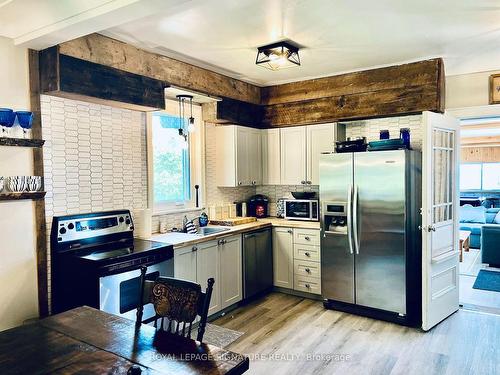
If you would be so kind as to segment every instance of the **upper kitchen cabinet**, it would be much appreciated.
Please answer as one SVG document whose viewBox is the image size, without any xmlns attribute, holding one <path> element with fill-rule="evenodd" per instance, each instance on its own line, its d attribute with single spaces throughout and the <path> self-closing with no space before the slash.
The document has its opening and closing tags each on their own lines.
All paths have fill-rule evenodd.
<svg viewBox="0 0 500 375">
<path fill-rule="evenodd" d="M 262 172 L 261 139 L 260 131 L 256 129 L 234 125 L 216 126 L 216 174 L 217 186 L 226 187 L 247 186 L 258 185 L 262 184 Z"/>
<path fill-rule="evenodd" d="M 335 132 L 336 125 L 333 122 L 328 124 L 314 125 L 307 126 L 307 164 L 306 168 L 307 172 L 306 184 L 319 185 L 319 157 L 321 153 L 328 152 L 332 152 L 334 148 L 334 143 L 336 139 Z"/>
<path fill-rule="evenodd" d="M 280 142 L 281 148 L 281 184 L 286 185 L 294 185 L 305 184 L 306 178 L 306 162 L 307 154 L 306 149 L 307 145 L 306 138 L 307 130 L 305 126 L 300 126 L 281 129 L 281 138 Z"/>
<path fill-rule="evenodd" d="M 280 151 L 281 148 L 280 143 L 280 129 L 266 129 L 261 132 L 262 148 L 262 183 L 265 185 L 279 185 L 281 182 L 281 178 L 280 173 L 281 169 L 280 162 L 281 158 Z"/>
<path fill-rule="evenodd" d="M 294 127 L 281 129 L 281 164 L 281 184 L 288 185 L 319 185 L 319 155 L 324 152 L 328 152 L 333 151 L 335 138 L 335 123 L 314 125 Z"/>
</svg>

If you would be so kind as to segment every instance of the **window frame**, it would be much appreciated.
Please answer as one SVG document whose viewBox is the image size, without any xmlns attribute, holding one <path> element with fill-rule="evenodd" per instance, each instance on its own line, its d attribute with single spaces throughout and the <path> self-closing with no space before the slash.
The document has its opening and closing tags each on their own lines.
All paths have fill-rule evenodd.
<svg viewBox="0 0 500 375">
<path fill-rule="evenodd" d="M 195 119 L 195 131 L 190 133 L 189 140 L 190 181 L 190 200 L 181 202 L 156 202 L 154 199 L 154 169 L 153 146 L 153 114 L 163 114 L 178 117 L 178 101 L 166 99 L 166 109 L 164 110 L 146 113 L 146 121 L 147 129 L 146 133 L 147 143 L 148 188 L 148 207 L 152 209 L 153 215 L 159 215 L 186 212 L 199 210 L 203 205 L 203 200 L 205 195 L 203 189 L 199 189 L 199 208 L 195 206 L 196 193 L 193 185 L 197 185 L 204 187 L 204 159 L 205 154 L 204 149 L 204 143 L 205 129 L 202 114 L 201 106 L 193 104 L 193 116 Z"/>
<path fill-rule="evenodd" d="M 460 189 L 460 192 L 469 193 L 476 193 L 487 192 L 491 193 L 500 192 L 499 188 L 498 190 L 492 189 L 484 189 L 483 187 L 484 177 L 483 172 L 484 174 L 484 165 L 487 164 L 500 164 L 500 162 L 467 162 L 465 163 L 461 163 L 460 166 L 465 165 L 480 165 L 480 189 L 463 189 L 465 190 Z"/>
</svg>

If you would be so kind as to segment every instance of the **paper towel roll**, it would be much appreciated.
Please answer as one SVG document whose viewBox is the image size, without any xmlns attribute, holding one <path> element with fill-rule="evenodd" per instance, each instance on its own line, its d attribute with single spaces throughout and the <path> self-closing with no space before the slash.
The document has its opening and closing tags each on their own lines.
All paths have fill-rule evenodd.
<svg viewBox="0 0 500 375">
<path fill-rule="evenodd" d="M 136 211 L 137 213 L 137 218 L 135 222 L 135 236 L 142 238 L 150 238 L 152 233 L 152 209 L 141 209 Z"/>
</svg>

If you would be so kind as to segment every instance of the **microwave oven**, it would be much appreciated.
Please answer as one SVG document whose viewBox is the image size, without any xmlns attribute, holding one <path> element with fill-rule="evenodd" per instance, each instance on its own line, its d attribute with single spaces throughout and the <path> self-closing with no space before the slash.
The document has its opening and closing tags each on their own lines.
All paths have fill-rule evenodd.
<svg viewBox="0 0 500 375">
<path fill-rule="evenodd" d="M 318 200 L 308 200 L 292 199 L 284 200 L 284 218 L 291 220 L 316 221 L 320 220 L 319 219 L 319 204 Z"/>
</svg>

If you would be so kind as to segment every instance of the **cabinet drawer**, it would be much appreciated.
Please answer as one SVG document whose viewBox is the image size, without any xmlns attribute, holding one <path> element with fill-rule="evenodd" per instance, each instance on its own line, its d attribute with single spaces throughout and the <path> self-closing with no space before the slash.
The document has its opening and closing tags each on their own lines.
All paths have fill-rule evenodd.
<svg viewBox="0 0 500 375">
<path fill-rule="evenodd" d="M 320 270 L 320 263 L 318 262 L 309 261 L 301 260 L 295 260 L 294 263 L 294 273 L 295 277 L 300 276 L 319 278 L 320 278 L 321 275 Z"/>
<path fill-rule="evenodd" d="M 320 245 L 320 232 L 319 230 L 309 229 L 301 229 L 295 228 L 294 231 L 294 243 L 298 244 L 311 245 Z"/>
<path fill-rule="evenodd" d="M 295 276 L 294 283 L 294 289 L 298 291 L 306 292 L 316 294 L 321 294 L 321 283 L 320 278 L 309 277 L 303 276 Z"/>
<path fill-rule="evenodd" d="M 320 247 L 318 246 L 306 245 L 298 244 L 294 244 L 294 258 L 298 260 L 302 260 L 318 262 L 320 261 Z"/>
</svg>

